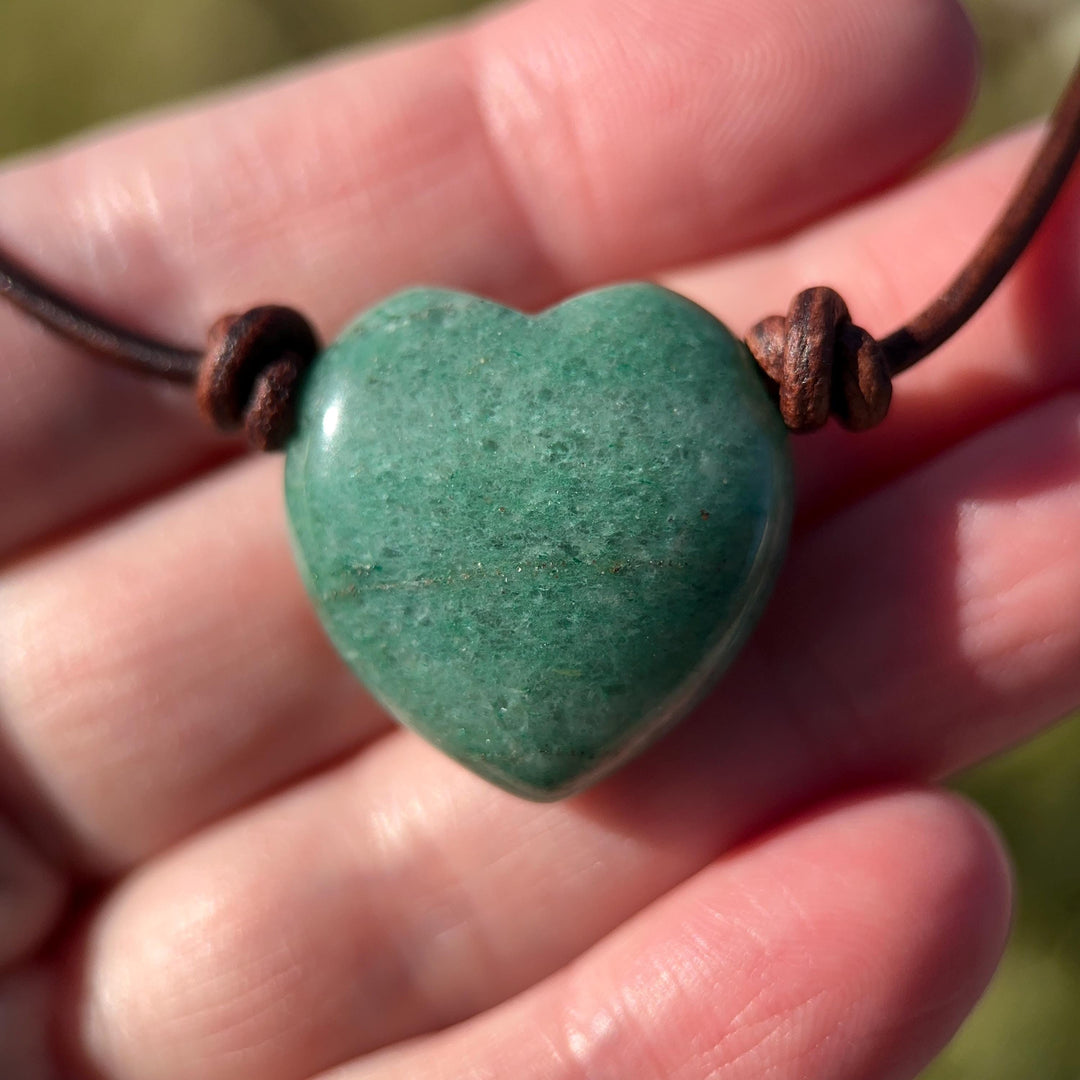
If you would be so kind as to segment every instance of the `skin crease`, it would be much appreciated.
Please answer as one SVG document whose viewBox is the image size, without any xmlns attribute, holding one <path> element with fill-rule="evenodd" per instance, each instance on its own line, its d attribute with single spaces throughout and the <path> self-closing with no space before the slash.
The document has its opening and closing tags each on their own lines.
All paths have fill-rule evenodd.
<svg viewBox="0 0 1080 1080">
<path fill-rule="evenodd" d="M 487 786 L 390 724 L 343 672 L 312 617 L 288 554 L 277 459 L 241 459 L 197 426 L 186 399 L 103 368 L 0 310 L 0 463 L 4 500 L 0 586 L 0 1074 L 22 1080 L 301 1080 L 308 1077 L 780 1078 L 911 1078 L 944 1043 L 976 1000 L 998 957 L 1009 921 L 1009 872 L 993 832 L 970 807 L 925 785 L 1048 724 L 1079 702 L 1080 398 L 1077 394 L 1080 186 L 1073 184 L 1022 266 L 973 326 L 897 384 L 893 416 L 854 448 L 834 430 L 796 445 L 801 503 L 796 542 L 770 614 L 722 688 L 672 736 L 593 793 L 551 807 L 526 804 Z M 963 262 L 1033 150 L 1031 132 L 887 191 L 950 134 L 972 92 L 974 46 L 962 12 L 947 0 L 828 0 L 829 19 L 792 0 L 756 4 L 671 0 L 539 0 L 461 30 L 405 44 L 11 166 L 0 177 L 0 241 L 86 300 L 152 331 L 185 339 L 223 310 L 271 295 L 289 298 L 331 333 L 356 308 L 411 280 L 430 279 L 532 307 L 593 282 L 712 260 L 669 279 L 740 330 L 814 280 L 839 285 L 863 325 L 882 332 L 909 315 Z M 65 891 L 78 886 L 78 912 L 61 915 Z"/>
</svg>

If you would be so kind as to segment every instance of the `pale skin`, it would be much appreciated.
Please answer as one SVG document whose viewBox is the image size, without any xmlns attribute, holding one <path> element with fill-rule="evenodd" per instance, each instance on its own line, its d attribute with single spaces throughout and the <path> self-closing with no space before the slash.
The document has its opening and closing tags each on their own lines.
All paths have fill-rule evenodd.
<svg viewBox="0 0 1080 1080">
<path fill-rule="evenodd" d="M 202 427 L 186 397 L 105 367 L 0 309 L 0 812 L 0 1075 L 17 1080 L 744 1080 L 877 1080 L 912 1077 L 944 1045 L 986 986 L 1007 936 L 1011 902 L 1007 857 L 980 814 L 935 786 L 946 775 L 1035 733 L 1080 704 L 1080 184 L 1073 182 L 1023 264 L 975 322 L 937 355 L 898 380 L 891 419 L 867 436 L 830 431 L 795 443 L 800 511 L 790 560 L 760 632 L 715 694 L 673 734 L 597 790 L 562 804 L 535 806 L 491 788 L 392 724 L 343 668 L 321 633 L 289 555 L 278 457 L 250 458 Z M 834 284 L 871 331 L 887 332 L 925 303 L 969 255 L 1034 151 L 1038 130 L 1017 134 L 944 168 L 906 180 L 961 122 L 977 73 L 972 31 L 953 0 L 539 0 L 474 23 L 320 66 L 9 165 L 0 176 L 0 241 L 69 292 L 150 333 L 193 342 L 220 313 L 270 299 L 296 304 L 331 336 L 354 311 L 411 282 L 451 284 L 532 309 L 603 280 L 659 275 L 742 332 L 809 284 Z"/>
</svg>

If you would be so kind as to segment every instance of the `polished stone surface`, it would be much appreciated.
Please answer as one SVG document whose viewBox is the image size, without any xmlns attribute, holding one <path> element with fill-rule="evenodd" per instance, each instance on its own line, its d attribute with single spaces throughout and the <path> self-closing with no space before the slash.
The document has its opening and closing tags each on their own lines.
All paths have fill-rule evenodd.
<svg viewBox="0 0 1080 1080">
<path fill-rule="evenodd" d="M 587 293 L 534 318 L 463 294 L 431 289 L 404 292 L 359 318 L 317 362 L 302 394 L 298 432 L 287 449 L 287 506 L 301 569 L 330 636 L 354 671 L 394 715 L 474 771 L 523 796 L 548 800 L 580 790 L 649 742 L 693 704 L 738 650 L 760 613 L 783 556 L 791 514 L 792 490 L 786 434 L 743 346 L 710 314 L 675 293 L 640 282 Z"/>
</svg>

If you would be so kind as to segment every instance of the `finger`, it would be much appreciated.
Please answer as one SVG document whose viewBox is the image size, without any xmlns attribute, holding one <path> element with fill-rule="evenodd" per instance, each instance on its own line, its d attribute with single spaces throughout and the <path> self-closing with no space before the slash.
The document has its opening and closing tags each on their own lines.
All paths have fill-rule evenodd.
<svg viewBox="0 0 1080 1080">
<path fill-rule="evenodd" d="M 808 17 L 800 1 L 680 0 L 676 19 L 669 0 L 543 0 L 464 30 L 318 69 L 311 74 L 16 167 L 0 177 L 3 244 L 77 298 L 152 333 L 195 341 L 223 311 L 271 298 L 296 303 L 331 333 L 353 312 L 394 288 L 419 281 L 447 283 L 531 307 L 593 281 L 639 273 L 772 235 L 885 182 L 933 150 L 957 123 L 970 96 L 974 67 L 971 31 L 956 0 L 881 5 L 855 0 L 829 0 Z M 6 342 L 0 413 L 0 475 L 7 477 L 0 549 L 7 551 L 147 492 L 205 464 L 212 447 L 175 394 L 151 394 L 0 311 L 0 339 Z"/>
<path fill-rule="evenodd" d="M 949 344 L 896 380 L 890 417 L 878 430 L 853 436 L 834 427 L 813 438 L 797 441 L 798 486 L 804 519 L 818 520 L 974 433 L 1064 389 L 1080 385 L 1080 324 L 1074 315 L 1080 303 L 1080 175 L 1078 171 L 1025 256 L 988 304 Z M 672 284 L 744 330 L 770 310 L 785 311 L 792 296 L 810 285 L 831 284 L 846 297 L 857 321 L 881 337 L 915 315 L 954 278 L 1007 205 L 1015 186 L 1032 161 L 1044 131 L 1034 129 L 998 141 L 963 159 L 772 248 L 676 277 Z"/>
<path fill-rule="evenodd" d="M 700 872 L 559 974 L 501 1009 L 451 1030 L 334 1073 L 335 1077 L 455 1076 L 464 1061 L 487 1076 L 713 1076 L 721 1065 L 734 1076 L 873 1077 L 890 1060 L 896 1076 L 911 1075 L 950 1034 L 989 978 L 1008 925 L 1008 875 L 1000 850 L 983 821 L 952 797 L 909 793 L 867 799 L 795 826 Z M 304 967 L 316 972 L 334 954 L 307 952 L 308 940 L 264 936 L 268 927 L 236 919 L 235 876 L 202 877 L 203 904 L 181 908 L 164 877 L 137 882 L 105 910 L 92 934 L 85 971 L 88 1002 L 80 1027 L 88 1060 L 110 1080 L 244 1079 L 288 1080 L 335 1061 L 355 1027 L 375 1035 L 384 998 L 373 990 L 399 974 L 384 967 L 376 977 L 357 954 L 350 958 L 364 990 L 343 1001 L 332 986 L 313 1009 L 306 993 L 294 995 Z M 223 943 L 234 956 L 222 986 L 191 969 Z M 371 912 L 354 910 L 338 931 L 366 922 Z M 161 966 L 150 967 L 139 961 L 150 941 Z M 227 997 L 243 1006 L 220 1012 Z"/>
<path fill-rule="evenodd" d="M 238 1045 L 250 1042 L 252 1076 L 280 1061 L 296 1071 L 320 1067 L 312 1053 L 345 1056 L 452 1023 L 504 1000 L 556 970 L 736 842 L 801 805 L 877 777 L 915 778 L 958 769 L 1062 714 L 1080 699 L 1080 569 L 1073 554 L 1080 542 L 1080 396 L 1043 407 L 979 438 L 803 538 L 756 641 L 713 698 L 669 738 L 589 795 L 540 807 L 500 793 L 405 732 L 383 739 L 349 765 L 202 835 L 163 863 L 150 865 L 111 916 L 97 952 L 97 997 L 123 1011 L 137 995 L 147 1031 L 159 1023 L 202 1062 L 220 1049 L 232 1068 Z"/>
<path fill-rule="evenodd" d="M 286 539 L 279 459 L 267 457 L 241 462 L 45 559 L 25 563 L 0 582 L 0 706 L 20 771 L 34 779 L 37 788 L 24 784 L 12 808 L 42 845 L 101 873 L 125 867 L 221 814 L 356 747 L 388 723 L 328 644 L 295 569 Z"/>
<path fill-rule="evenodd" d="M 1008 925 L 1008 871 L 989 830 L 971 811 L 942 796 L 910 794 L 867 800 L 796 827 L 707 870 L 639 916 L 566 971 L 490 1016 L 326 1075 L 325 1080 L 390 1080 L 420 1075 L 450 1078 L 466 1061 L 470 1069 L 526 1079 L 635 1076 L 641 1080 L 703 1080 L 708 1077 L 844 1080 L 913 1076 L 944 1046 L 986 985 L 1002 949 Z"/>
</svg>

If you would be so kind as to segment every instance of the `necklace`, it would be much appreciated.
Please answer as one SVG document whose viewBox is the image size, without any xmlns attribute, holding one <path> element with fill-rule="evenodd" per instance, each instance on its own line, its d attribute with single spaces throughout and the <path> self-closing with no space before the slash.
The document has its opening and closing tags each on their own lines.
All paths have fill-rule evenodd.
<svg viewBox="0 0 1080 1080">
<path fill-rule="evenodd" d="M 411 289 L 364 313 L 325 351 L 307 320 L 289 307 L 265 306 L 217 321 L 204 351 L 184 349 L 134 334 L 71 303 L 31 273 L 0 254 L 0 293 L 52 330 L 134 371 L 193 386 L 200 410 L 222 430 L 242 428 L 254 448 L 286 451 L 285 494 L 297 563 L 326 631 L 348 664 L 395 716 L 475 772 L 527 798 L 552 799 L 580 791 L 644 747 L 687 712 L 729 665 L 762 613 L 783 558 L 792 515 L 793 491 L 787 433 L 816 431 L 832 417 L 857 432 L 881 423 L 889 408 L 892 378 L 933 352 L 977 312 L 1030 242 L 1080 153 L 1080 68 L 1060 103 L 1032 170 L 983 246 L 941 297 L 910 323 L 879 341 L 854 323 L 841 296 L 822 286 L 799 293 L 786 315 L 765 318 L 741 342 L 708 312 L 673 292 L 645 282 L 616 285 L 583 294 L 534 317 L 465 294 L 429 288 Z"/>
</svg>

